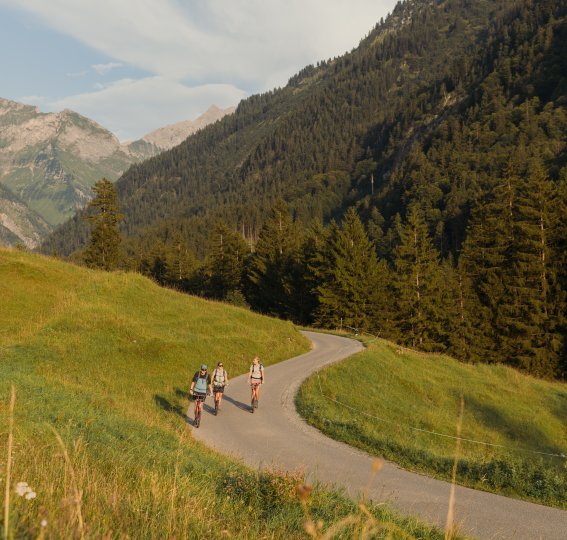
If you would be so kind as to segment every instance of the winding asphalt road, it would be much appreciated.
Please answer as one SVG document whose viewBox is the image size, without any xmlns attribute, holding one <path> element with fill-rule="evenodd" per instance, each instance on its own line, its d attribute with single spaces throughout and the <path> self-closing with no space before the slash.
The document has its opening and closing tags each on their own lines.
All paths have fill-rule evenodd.
<svg viewBox="0 0 567 540">
<path fill-rule="evenodd" d="M 302 381 L 321 367 L 348 357 L 362 350 L 361 343 L 332 335 L 304 332 L 313 343 L 313 349 L 307 353 L 266 369 L 266 383 L 263 387 L 259 407 L 255 414 L 250 413 L 249 388 L 244 375 L 230 381 L 219 417 L 212 416 L 210 407 L 206 404 L 200 428 L 192 430 L 195 438 L 224 453 L 241 459 L 252 468 L 273 466 L 278 469 L 303 470 L 309 479 L 345 488 L 350 495 L 355 496 L 364 493 L 375 502 L 387 502 L 404 514 L 418 516 L 424 521 L 444 528 L 451 484 L 400 469 L 395 464 L 387 462 L 367 490 L 374 457 L 329 438 L 303 421 L 295 410 L 294 397 Z M 455 519 L 461 533 L 484 539 L 526 539 L 567 540 L 567 512 L 543 506 L 457 486 L 456 490 Z"/>
</svg>

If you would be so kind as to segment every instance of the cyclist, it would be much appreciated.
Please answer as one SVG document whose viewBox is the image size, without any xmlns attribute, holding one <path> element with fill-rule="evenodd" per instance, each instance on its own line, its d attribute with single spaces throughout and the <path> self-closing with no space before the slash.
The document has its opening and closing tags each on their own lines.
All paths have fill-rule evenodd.
<svg viewBox="0 0 567 540">
<path fill-rule="evenodd" d="M 213 390 L 215 402 L 215 416 L 217 415 L 220 409 L 220 406 L 225 388 L 228 384 L 228 374 L 224 367 L 223 362 L 218 362 L 217 366 L 214 371 L 212 376 Z"/>
<path fill-rule="evenodd" d="M 253 360 L 249 372 L 248 378 L 248 382 L 251 387 L 251 412 L 254 413 L 254 409 L 258 408 L 258 404 L 260 395 L 260 385 L 264 383 L 265 380 L 264 367 L 260 362 L 257 356 Z"/>
<path fill-rule="evenodd" d="M 194 415 L 194 423 L 195 427 L 199 427 L 203 407 L 203 403 L 207 395 L 211 395 L 211 378 L 206 364 L 202 364 L 200 370 L 201 371 L 196 371 L 193 377 L 190 388 L 190 393 L 195 402 Z"/>
</svg>

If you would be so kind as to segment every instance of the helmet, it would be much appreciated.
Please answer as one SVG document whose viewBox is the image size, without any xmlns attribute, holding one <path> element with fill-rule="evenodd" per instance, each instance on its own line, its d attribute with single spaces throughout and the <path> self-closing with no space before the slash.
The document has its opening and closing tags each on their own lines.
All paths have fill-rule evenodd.
<svg viewBox="0 0 567 540">
<path fill-rule="evenodd" d="M 201 370 L 207 370 L 208 368 L 206 364 L 202 364 L 201 366 Z"/>
</svg>

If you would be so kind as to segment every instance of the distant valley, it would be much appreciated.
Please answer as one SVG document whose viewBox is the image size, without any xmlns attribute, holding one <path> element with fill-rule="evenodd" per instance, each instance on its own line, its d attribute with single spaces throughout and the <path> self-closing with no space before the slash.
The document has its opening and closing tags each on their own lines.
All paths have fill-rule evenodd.
<svg viewBox="0 0 567 540">
<path fill-rule="evenodd" d="M 191 134 L 233 112 L 234 108 L 221 109 L 212 105 L 203 115 L 192 121 L 184 121 L 160 128 L 135 141 L 122 143 L 109 131 L 92 120 L 70 110 L 54 113 L 43 113 L 36 107 L 0 98 L 0 244 L 9 245 L 21 244 L 33 249 L 48 232 L 72 216 L 91 199 L 91 186 L 103 176 L 114 181 L 132 164 L 149 158 L 177 145 Z"/>
</svg>

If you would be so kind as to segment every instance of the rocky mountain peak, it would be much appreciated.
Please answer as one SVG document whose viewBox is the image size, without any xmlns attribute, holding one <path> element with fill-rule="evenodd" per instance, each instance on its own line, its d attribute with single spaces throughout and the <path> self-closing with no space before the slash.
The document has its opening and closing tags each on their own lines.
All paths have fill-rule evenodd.
<svg viewBox="0 0 567 540">
<path fill-rule="evenodd" d="M 188 120 L 168 125 L 153 131 L 143 137 L 143 140 L 163 150 L 171 148 L 183 142 L 186 138 L 207 125 L 215 122 L 228 114 L 232 114 L 236 109 L 233 107 L 222 109 L 215 105 L 211 105 L 204 113 L 194 120 Z"/>
</svg>

